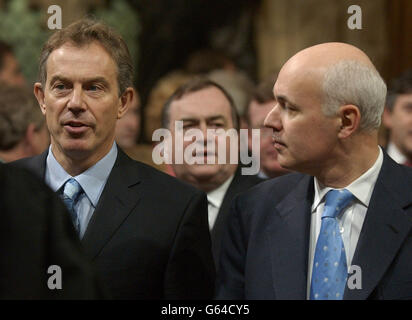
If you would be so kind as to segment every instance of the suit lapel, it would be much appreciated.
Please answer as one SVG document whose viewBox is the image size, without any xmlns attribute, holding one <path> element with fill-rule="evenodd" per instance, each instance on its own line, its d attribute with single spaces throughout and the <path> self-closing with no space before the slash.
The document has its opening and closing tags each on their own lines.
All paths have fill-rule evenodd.
<svg viewBox="0 0 412 320">
<path fill-rule="evenodd" d="M 313 179 L 308 176 L 304 176 L 301 180 L 297 182 L 296 188 L 290 193 L 274 208 L 268 207 L 266 210 L 274 212 L 268 217 L 271 217 L 266 230 L 269 249 L 271 255 L 273 282 L 276 299 L 306 299 L 308 247 L 311 206 L 313 199 Z"/>
<path fill-rule="evenodd" d="M 90 221 L 83 238 L 82 243 L 86 251 L 93 260 L 96 257 L 122 223 L 137 205 L 140 199 L 141 187 L 141 183 L 140 179 L 135 177 L 139 174 L 132 161 L 119 149 L 116 162 L 110 174 L 94 213 Z"/>
<path fill-rule="evenodd" d="M 404 208 L 411 204 L 411 190 L 404 178 L 399 166 L 396 164 L 385 154 L 384 162 L 373 192 L 370 203 L 354 255 L 352 265 L 358 265 L 361 269 L 361 281 L 362 289 L 349 289 L 347 286 L 344 295 L 344 299 L 367 299 L 379 283 L 385 272 L 393 261 L 399 249 L 411 230 L 412 225 L 412 221 L 405 213 Z"/>
</svg>

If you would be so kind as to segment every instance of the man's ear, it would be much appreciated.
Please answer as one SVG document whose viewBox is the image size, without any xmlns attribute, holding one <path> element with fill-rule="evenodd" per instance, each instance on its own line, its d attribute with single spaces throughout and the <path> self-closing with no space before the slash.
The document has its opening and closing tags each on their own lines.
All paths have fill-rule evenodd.
<svg viewBox="0 0 412 320">
<path fill-rule="evenodd" d="M 345 105 L 341 106 L 338 112 L 338 116 L 340 121 L 340 127 L 338 135 L 339 138 L 346 138 L 352 135 L 356 131 L 358 130 L 360 126 L 361 116 L 360 112 L 357 106 L 353 105 Z"/>
<path fill-rule="evenodd" d="M 44 91 L 42 87 L 42 84 L 38 82 L 37 81 L 34 85 L 34 95 L 35 95 L 38 102 L 41 110 L 44 116 L 46 113 L 46 107 L 44 99 Z"/>
<path fill-rule="evenodd" d="M 117 119 L 119 119 L 123 117 L 126 113 L 129 107 L 133 101 L 134 98 L 135 100 L 137 96 L 136 95 L 135 89 L 131 87 L 128 87 L 123 93 L 121 97 L 120 98 L 120 105 L 117 114 Z"/>
</svg>

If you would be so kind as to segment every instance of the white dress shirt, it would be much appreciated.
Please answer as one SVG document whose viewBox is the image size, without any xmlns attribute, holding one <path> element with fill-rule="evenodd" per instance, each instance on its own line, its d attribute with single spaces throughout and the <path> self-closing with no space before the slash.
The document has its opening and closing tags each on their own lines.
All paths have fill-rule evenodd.
<svg viewBox="0 0 412 320">
<path fill-rule="evenodd" d="M 369 169 L 357 179 L 343 189 L 347 189 L 353 194 L 355 198 L 340 214 L 337 218 L 345 250 L 348 269 L 349 270 L 358 241 L 359 237 L 369 204 L 383 161 L 383 152 L 379 147 L 379 155 L 373 166 Z M 310 231 L 307 290 L 307 300 L 310 296 L 310 291 L 313 262 L 317 241 L 321 226 L 321 219 L 325 202 L 325 194 L 333 188 L 323 186 L 315 176 L 314 183 L 315 194 L 312 209 Z"/>
<path fill-rule="evenodd" d="M 209 230 L 212 230 L 218 214 L 220 208 L 223 200 L 228 188 L 234 177 L 234 175 L 233 175 L 227 179 L 224 183 L 217 188 L 207 193 L 208 205 L 208 214 Z"/>
<path fill-rule="evenodd" d="M 48 155 L 46 161 L 45 183 L 55 192 L 62 192 L 63 185 L 71 178 L 75 178 L 82 188 L 84 192 L 80 197 L 74 209 L 78 212 L 80 225 L 79 236 L 81 240 L 87 228 L 89 222 L 93 214 L 105 185 L 116 160 L 118 151 L 115 143 L 113 143 L 111 150 L 101 159 L 94 165 L 82 173 L 74 177 L 68 174 L 55 158 L 50 146 Z"/>
<path fill-rule="evenodd" d="M 257 175 L 259 178 L 267 180 L 265 179 L 269 179 L 268 175 L 261 170 L 260 170 Z"/>
<path fill-rule="evenodd" d="M 389 142 L 388 146 L 387 147 L 387 152 L 390 157 L 396 162 L 400 164 L 405 164 L 406 160 L 407 162 L 407 157 L 403 154 L 401 152 L 393 142 Z"/>
</svg>

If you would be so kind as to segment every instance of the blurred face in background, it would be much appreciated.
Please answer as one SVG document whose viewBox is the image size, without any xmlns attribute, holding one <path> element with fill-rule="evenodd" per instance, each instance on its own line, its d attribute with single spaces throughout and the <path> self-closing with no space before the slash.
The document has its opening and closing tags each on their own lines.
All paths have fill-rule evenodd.
<svg viewBox="0 0 412 320">
<path fill-rule="evenodd" d="M 397 97 L 392 112 L 385 108 L 384 119 L 384 123 L 386 127 L 390 130 L 390 141 L 394 143 L 396 146 L 407 158 L 412 159 L 412 93 L 408 94 L 401 94 Z"/>
<path fill-rule="evenodd" d="M 46 150 L 50 143 L 50 136 L 49 132 L 47 128 L 46 122 L 44 122 L 44 123 L 40 128 L 36 129 L 33 130 L 32 141 L 33 155 L 37 155 L 40 154 Z"/>
<path fill-rule="evenodd" d="M 272 129 L 264 127 L 264 121 L 269 112 L 271 111 L 275 104 L 275 100 L 262 103 L 257 102 L 256 100 L 252 100 L 249 106 L 248 114 L 249 120 L 249 148 L 252 144 L 251 129 L 260 129 L 260 168 L 262 172 L 270 178 L 282 175 L 289 172 L 289 171 L 281 167 L 277 160 L 278 154 L 272 143 Z"/>
<path fill-rule="evenodd" d="M 237 168 L 237 164 L 230 164 L 230 155 L 229 138 L 226 139 L 226 164 L 218 164 L 218 139 L 216 135 L 215 140 L 216 146 L 214 152 L 207 149 L 207 129 L 224 129 L 225 131 L 234 127 L 231 111 L 230 103 L 222 92 L 217 88 L 212 86 L 193 92 L 188 93 L 178 100 L 173 101 L 170 107 L 169 118 L 169 127 L 173 137 L 176 135 L 175 128 L 175 121 L 183 121 L 183 136 L 189 129 L 199 129 L 202 131 L 204 140 L 199 142 L 204 144 L 204 153 L 195 155 L 195 157 L 200 157 L 204 158 L 204 164 L 189 164 L 185 162 L 182 164 L 173 164 L 172 166 L 177 178 L 181 179 L 197 187 L 206 192 L 216 189 L 230 177 Z M 208 155 L 215 158 L 215 164 L 206 164 Z M 184 150 L 194 142 L 185 140 L 182 145 Z M 175 152 L 176 146 L 172 146 Z"/>
<path fill-rule="evenodd" d="M 17 60 L 13 54 L 9 53 L 7 53 L 4 57 L 2 63 L 2 68 L 0 71 L 0 81 L 12 86 L 24 86 L 26 82 L 22 73 L 19 65 Z"/>
<path fill-rule="evenodd" d="M 116 124 L 115 135 L 115 139 L 120 148 L 124 149 L 128 149 L 133 147 L 137 144 L 137 140 L 140 133 L 140 123 L 141 119 L 140 114 L 140 102 L 135 89 L 134 91 L 135 93 L 132 100 L 128 110 L 122 118 L 118 120 Z"/>
</svg>

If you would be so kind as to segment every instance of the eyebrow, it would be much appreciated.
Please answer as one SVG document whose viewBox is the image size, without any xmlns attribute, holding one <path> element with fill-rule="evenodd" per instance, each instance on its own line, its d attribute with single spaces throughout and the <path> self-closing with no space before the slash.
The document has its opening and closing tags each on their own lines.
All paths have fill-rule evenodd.
<svg viewBox="0 0 412 320">
<path fill-rule="evenodd" d="M 225 116 L 219 115 L 215 116 L 213 116 L 206 118 L 206 121 L 208 121 L 221 120 L 226 121 L 224 117 Z M 197 118 L 183 118 L 181 119 L 180 120 L 180 121 L 193 122 L 197 122 L 200 120 Z"/>
<path fill-rule="evenodd" d="M 109 87 L 109 84 L 107 80 L 103 77 L 96 77 L 92 78 L 89 78 L 81 79 L 81 82 L 86 83 L 100 83 L 104 85 L 105 87 Z M 68 82 L 72 82 L 71 80 L 63 76 L 58 75 L 51 77 L 50 85 L 54 84 L 57 81 Z"/>
<path fill-rule="evenodd" d="M 289 100 L 286 96 L 282 95 L 277 95 L 279 96 L 274 95 L 276 101 L 285 102 L 289 104 L 294 107 L 298 107 L 298 105 Z"/>
</svg>

